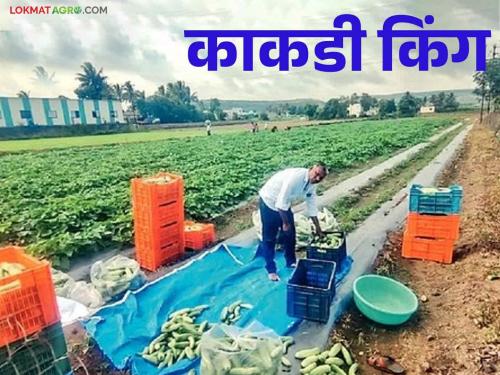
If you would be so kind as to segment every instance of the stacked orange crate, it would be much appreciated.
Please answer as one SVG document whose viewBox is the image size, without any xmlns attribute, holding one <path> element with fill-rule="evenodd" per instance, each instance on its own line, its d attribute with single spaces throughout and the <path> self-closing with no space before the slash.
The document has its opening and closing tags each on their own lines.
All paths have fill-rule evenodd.
<svg viewBox="0 0 500 375">
<path fill-rule="evenodd" d="M 132 180 L 132 197 L 136 254 L 136 259 L 143 268 L 154 271 L 162 265 L 180 258 L 184 253 L 184 186 L 182 177 L 167 173 L 160 173 L 150 178 L 137 178 Z"/>
<path fill-rule="evenodd" d="M 460 219 L 459 215 L 433 215 L 410 212 L 408 216 L 406 230 L 404 235 L 402 256 L 406 258 L 412 258 L 430 260 L 445 263 L 452 263 L 454 244 L 459 236 L 459 227 Z"/>
</svg>

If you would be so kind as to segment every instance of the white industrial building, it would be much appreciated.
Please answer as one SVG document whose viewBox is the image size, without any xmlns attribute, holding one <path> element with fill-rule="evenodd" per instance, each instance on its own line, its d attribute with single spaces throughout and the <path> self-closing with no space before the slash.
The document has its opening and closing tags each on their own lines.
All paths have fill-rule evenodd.
<svg viewBox="0 0 500 375">
<path fill-rule="evenodd" d="M 368 108 L 370 109 L 365 112 L 364 112 L 360 103 L 353 103 L 355 104 L 350 104 L 347 109 L 349 117 L 359 117 L 362 115 L 372 117 L 370 116 L 374 116 L 378 115 L 379 111 L 378 107 L 374 107 Z"/>
<path fill-rule="evenodd" d="M 433 105 L 430 105 L 426 106 L 421 106 L 420 109 L 420 113 L 424 114 L 425 113 L 434 113 L 435 111 L 435 106 Z"/>
<path fill-rule="evenodd" d="M 360 117 L 362 112 L 362 108 L 360 103 L 349 104 L 347 111 L 348 109 L 348 115 L 351 117 Z"/>
<path fill-rule="evenodd" d="M 117 100 L 95 100 L 59 98 L 30 98 L 8 97 L 0 97 L 0 127 L 28 126 L 33 125 L 44 126 L 99 125 L 125 123 L 121 102 Z"/>
</svg>

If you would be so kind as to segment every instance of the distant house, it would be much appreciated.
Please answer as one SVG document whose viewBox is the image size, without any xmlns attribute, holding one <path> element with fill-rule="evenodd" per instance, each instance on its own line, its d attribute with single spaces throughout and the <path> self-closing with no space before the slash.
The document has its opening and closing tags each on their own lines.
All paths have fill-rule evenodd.
<svg viewBox="0 0 500 375">
<path fill-rule="evenodd" d="M 122 107 L 120 102 L 116 100 L 101 100 L 69 99 L 64 97 L 54 98 L 29 98 L 7 97 L 0 97 L 0 127 L 27 126 L 35 125 L 44 126 L 98 125 L 121 123 L 125 123 Z"/>
<path fill-rule="evenodd" d="M 377 116 L 379 112 L 379 108 L 377 107 L 371 107 L 367 112 L 366 110 L 365 115 L 368 116 Z"/>
<path fill-rule="evenodd" d="M 244 116 L 244 112 L 245 113 L 243 109 L 239 107 L 234 107 L 223 111 L 227 114 L 227 115 L 230 120 L 236 116 L 241 117 L 239 116 Z"/>
<path fill-rule="evenodd" d="M 435 106 L 433 105 L 429 105 L 431 106 L 421 106 L 419 112 L 423 114 L 428 113 L 434 113 L 435 111 Z"/>
<path fill-rule="evenodd" d="M 362 108 L 360 103 L 349 104 L 347 111 L 348 110 L 349 117 L 360 117 L 362 112 Z"/>
<path fill-rule="evenodd" d="M 251 116 L 255 116 L 258 114 L 256 112 L 252 110 L 248 111 L 249 112 L 243 110 L 243 108 L 238 107 L 234 107 L 223 111 L 227 114 L 228 118 L 229 119 L 233 119 L 236 115 L 238 118 L 242 118 L 248 116 L 253 117 Z"/>
</svg>

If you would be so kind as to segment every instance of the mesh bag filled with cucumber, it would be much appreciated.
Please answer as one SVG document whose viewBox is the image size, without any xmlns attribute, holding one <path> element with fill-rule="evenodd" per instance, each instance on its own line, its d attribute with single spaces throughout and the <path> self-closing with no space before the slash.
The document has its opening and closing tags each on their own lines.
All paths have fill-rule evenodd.
<svg viewBox="0 0 500 375">
<path fill-rule="evenodd" d="M 206 375 L 220 375 L 224 374 L 237 375 L 243 375 L 278 374 L 280 368 L 283 351 L 283 344 L 281 338 L 272 330 L 255 321 L 246 328 L 242 328 L 223 324 L 216 325 L 202 336 L 201 343 L 201 374 Z"/>
</svg>

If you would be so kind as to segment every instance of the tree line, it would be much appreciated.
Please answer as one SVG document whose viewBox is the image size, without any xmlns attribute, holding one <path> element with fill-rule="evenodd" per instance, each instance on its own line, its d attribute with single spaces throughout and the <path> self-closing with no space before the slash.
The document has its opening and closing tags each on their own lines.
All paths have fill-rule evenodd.
<svg viewBox="0 0 500 375">
<path fill-rule="evenodd" d="M 406 92 L 397 103 L 395 99 L 379 99 L 366 93 L 362 93 L 360 97 L 356 92 L 350 96 L 342 96 L 338 98 L 329 99 L 323 106 L 317 104 L 291 105 L 287 103 L 269 106 L 267 111 L 278 116 L 289 115 L 301 115 L 306 116 L 310 119 L 325 120 L 338 118 L 340 119 L 349 117 L 349 106 L 355 104 L 360 104 L 360 116 L 376 116 L 380 118 L 397 117 L 408 117 L 415 116 L 418 112 L 421 106 L 434 106 L 436 112 L 448 112 L 457 111 L 459 104 L 453 92 L 449 93 L 441 92 L 428 98 L 426 97 L 420 98 L 413 95 L 409 92 Z"/>
<path fill-rule="evenodd" d="M 146 96 L 145 91 L 138 90 L 130 80 L 122 83 L 111 83 L 103 72 L 102 68 L 98 69 L 88 61 L 81 65 L 82 71 L 75 75 L 79 85 L 74 91 L 78 98 L 99 100 L 106 99 L 113 99 L 126 102 L 134 115 L 135 119 L 150 119 L 157 118 L 161 123 L 202 121 L 207 119 L 220 121 L 229 119 L 220 102 L 216 97 L 206 101 L 199 100 L 197 95 L 183 80 L 160 85 L 152 95 Z M 382 118 L 415 116 L 422 105 L 433 105 L 436 112 L 446 112 L 458 110 L 459 105 L 454 94 L 442 92 L 429 98 L 419 98 L 407 91 L 397 102 L 393 99 L 379 99 L 366 93 L 359 95 L 355 92 L 350 96 L 344 96 L 329 99 L 324 105 L 313 104 L 297 105 L 288 104 L 272 105 L 259 115 L 261 120 L 269 120 L 270 115 L 281 116 L 305 116 L 310 119 L 324 120 L 349 118 L 349 105 L 359 104 L 361 111 L 360 116 L 375 116 Z M 488 74 L 474 76 L 475 81 L 480 82 L 481 93 L 487 91 L 491 97 L 496 90 L 500 91 L 500 82 L 494 83 Z M 39 80 L 49 82 L 53 79 L 42 67 L 37 67 L 35 72 Z M 29 96 L 28 92 L 20 91 L 17 96 Z M 234 113 L 230 120 L 238 120 L 240 116 Z M 248 114 L 244 119 L 250 119 Z"/>
</svg>

